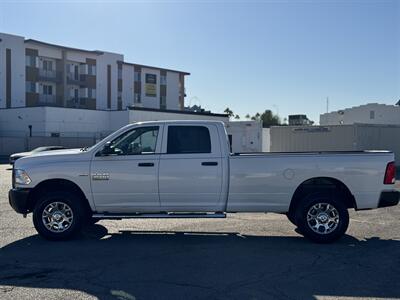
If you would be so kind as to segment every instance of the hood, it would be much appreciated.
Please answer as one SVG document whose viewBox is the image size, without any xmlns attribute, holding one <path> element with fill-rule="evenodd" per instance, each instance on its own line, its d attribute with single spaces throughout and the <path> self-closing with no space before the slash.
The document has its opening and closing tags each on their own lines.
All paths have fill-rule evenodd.
<svg viewBox="0 0 400 300">
<path fill-rule="evenodd" d="M 16 169 L 20 168 L 24 169 L 44 164 L 55 164 L 59 163 L 62 164 L 66 162 L 73 162 L 89 160 L 92 154 L 87 151 L 82 151 L 79 149 L 63 149 L 65 150 L 60 150 L 44 151 L 20 158 L 15 162 L 14 167 Z"/>
<path fill-rule="evenodd" d="M 84 152 L 79 149 L 81 148 L 77 148 L 75 149 L 63 149 L 57 150 L 45 151 L 34 153 L 31 156 L 31 157 L 44 156 L 64 155 L 75 154 L 79 153 L 83 153 Z"/>
<path fill-rule="evenodd" d="M 28 156 L 32 154 L 32 152 L 21 152 L 19 153 L 15 153 L 9 156 L 13 158 L 17 157 L 21 157 Z"/>
</svg>

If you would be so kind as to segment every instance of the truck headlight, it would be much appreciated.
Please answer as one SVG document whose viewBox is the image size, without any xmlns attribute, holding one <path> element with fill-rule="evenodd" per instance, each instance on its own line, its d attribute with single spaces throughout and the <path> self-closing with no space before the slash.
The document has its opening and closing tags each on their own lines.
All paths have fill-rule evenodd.
<svg viewBox="0 0 400 300">
<path fill-rule="evenodd" d="M 13 171 L 14 179 L 14 183 L 24 185 L 28 185 L 31 183 L 31 179 L 30 178 L 26 172 L 25 170 L 19 169 L 14 169 Z"/>
</svg>

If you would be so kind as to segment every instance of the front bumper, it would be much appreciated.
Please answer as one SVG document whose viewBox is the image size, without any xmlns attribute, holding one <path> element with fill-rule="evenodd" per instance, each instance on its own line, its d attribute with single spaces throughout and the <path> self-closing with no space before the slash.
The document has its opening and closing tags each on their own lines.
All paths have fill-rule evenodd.
<svg viewBox="0 0 400 300">
<path fill-rule="evenodd" d="M 379 208 L 393 206 L 397 205 L 399 202 L 400 196 L 400 192 L 398 191 L 383 191 L 380 196 L 378 206 Z"/>
<path fill-rule="evenodd" d="M 17 213 L 26 214 L 30 212 L 30 208 L 29 197 L 30 189 L 16 188 L 14 188 L 9 191 L 9 202 L 11 206 Z"/>
</svg>

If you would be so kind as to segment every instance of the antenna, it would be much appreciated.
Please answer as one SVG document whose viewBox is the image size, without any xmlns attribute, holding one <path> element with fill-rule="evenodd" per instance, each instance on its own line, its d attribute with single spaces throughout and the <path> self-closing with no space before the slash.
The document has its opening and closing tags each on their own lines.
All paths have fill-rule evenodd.
<svg viewBox="0 0 400 300">
<path fill-rule="evenodd" d="M 329 113 L 329 97 L 326 97 L 326 113 Z"/>
</svg>

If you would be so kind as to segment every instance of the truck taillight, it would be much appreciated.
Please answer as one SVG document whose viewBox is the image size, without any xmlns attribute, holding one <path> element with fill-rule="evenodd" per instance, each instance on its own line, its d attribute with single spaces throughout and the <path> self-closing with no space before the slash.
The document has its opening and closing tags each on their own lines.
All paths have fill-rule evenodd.
<svg viewBox="0 0 400 300">
<path fill-rule="evenodd" d="M 395 183 L 395 179 L 396 171 L 395 162 L 389 162 L 387 165 L 385 173 L 384 182 L 384 184 L 393 184 Z"/>
</svg>

